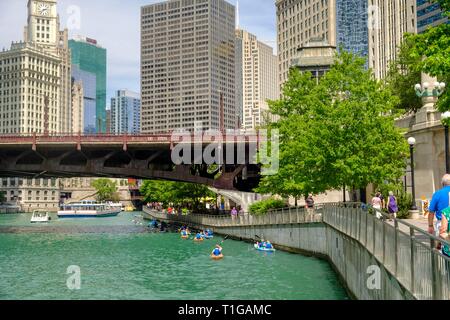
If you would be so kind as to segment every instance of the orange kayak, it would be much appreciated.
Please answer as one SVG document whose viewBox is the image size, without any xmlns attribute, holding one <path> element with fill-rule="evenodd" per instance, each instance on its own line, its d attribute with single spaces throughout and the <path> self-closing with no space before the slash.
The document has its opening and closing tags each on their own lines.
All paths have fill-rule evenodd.
<svg viewBox="0 0 450 320">
<path fill-rule="evenodd" d="M 200 238 L 200 239 L 194 238 L 194 241 L 199 242 L 201 242 L 205 240 L 203 238 Z"/>
<path fill-rule="evenodd" d="M 211 255 L 211 259 L 216 260 L 220 260 L 224 258 L 223 254 L 218 255 L 220 256 Z"/>
</svg>

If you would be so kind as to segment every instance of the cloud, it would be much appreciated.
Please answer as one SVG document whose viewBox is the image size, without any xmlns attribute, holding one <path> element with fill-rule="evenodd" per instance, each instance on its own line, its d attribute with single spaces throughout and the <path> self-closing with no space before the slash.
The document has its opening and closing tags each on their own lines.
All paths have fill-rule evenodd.
<svg viewBox="0 0 450 320">
<path fill-rule="evenodd" d="M 69 30 L 70 36 L 81 35 L 96 39 L 101 46 L 107 49 L 108 61 L 108 101 L 115 91 L 124 88 L 139 92 L 140 88 L 140 10 L 141 6 L 159 2 L 158 0 L 58 0 L 58 10 L 61 20 L 61 27 L 73 26 L 79 10 L 79 28 L 73 28 Z M 261 40 L 274 47 L 276 38 L 276 20 L 274 0 L 239 0 L 240 27 L 254 34 Z M 0 0 L 0 48 L 9 48 L 12 41 L 18 41 L 23 39 L 23 29 L 27 22 L 27 0 Z M 232 4 L 236 5 L 236 0 L 229 0 Z"/>
</svg>

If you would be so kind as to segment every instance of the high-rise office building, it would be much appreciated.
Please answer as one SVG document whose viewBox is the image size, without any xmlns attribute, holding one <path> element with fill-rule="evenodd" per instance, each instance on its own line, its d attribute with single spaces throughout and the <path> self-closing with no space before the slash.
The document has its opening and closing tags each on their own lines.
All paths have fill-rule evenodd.
<svg viewBox="0 0 450 320">
<path fill-rule="evenodd" d="M 447 16 L 444 15 L 439 3 L 435 2 L 431 2 L 428 0 L 417 0 L 417 28 L 418 33 L 424 32 L 428 27 L 435 26 L 445 23 L 450 23 L 450 21 Z"/>
<path fill-rule="evenodd" d="M 96 121 L 97 117 L 96 113 L 97 109 L 97 92 L 96 77 L 95 73 L 93 73 L 81 70 L 77 65 L 72 65 L 72 77 L 73 81 L 82 83 L 83 89 L 83 120 L 82 118 L 83 126 L 82 133 L 89 134 L 96 133 Z"/>
<path fill-rule="evenodd" d="M 267 100 L 276 100 L 280 93 L 277 81 L 278 64 L 278 60 L 277 56 L 273 54 L 273 49 L 269 46 L 257 40 L 256 36 L 244 30 L 237 29 L 236 34 L 236 107 L 240 116 L 240 125 L 245 129 L 255 129 L 264 124 L 265 119 L 268 114 L 268 105 Z"/>
<path fill-rule="evenodd" d="M 416 6 L 416 0 L 399 0 L 395 1 L 389 0 L 370 0 L 369 11 L 369 67 L 372 68 L 377 79 L 383 79 L 387 74 L 390 62 L 396 59 L 399 46 L 401 45 L 405 33 L 417 33 Z"/>
<path fill-rule="evenodd" d="M 172 0 L 141 7 L 141 94 L 142 100 L 141 127 L 143 133 L 160 133 L 175 129 L 198 130 L 219 129 L 223 120 L 224 128 L 235 128 L 237 121 L 235 105 L 235 53 L 234 49 L 235 29 L 235 7 L 224 0 Z M 220 119 L 221 115 L 220 100 L 222 94 L 224 119 Z"/>
<path fill-rule="evenodd" d="M 83 133 L 84 125 L 83 121 L 84 117 L 84 101 L 83 86 L 82 82 L 72 81 L 72 90 L 71 121 L 72 125 L 71 129 L 71 133 L 74 134 L 79 133 Z"/>
<path fill-rule="evenodd" d="M 71 118 L 72 90 L 70 52 L 68 45 L 68 29 L 60 31 L 60 26 L 56 0 L 28 0 L 28 25 L 24 29 L 24 41 L 13 43 L 10 50 L 0 51 L 0 134 L 47 134 L 68 132 L 72 129 Z M 39 179 L 3 178 L 0 186 L 0 190 L 6 193 L 8 202 L 19 202 L 24 210 L 42 209 L 53 210 L 58 208 L 59 199 L 58 180 L 45 178 Z"/>
<path fill-rule="evenodd" d="M 115 97 L 111 98 L 111 108 L 110 112 L 111 119 L 110 126 L 111 133 L 120 134 L 125 133 L 136 134 L 140 133 L 140 120 L 141 102 L 139 94 L 128 90 L 118 90 Z"/>
<path fill-rule="evenodd" d="M 95 132 L 100 133 L 106 132 L 106 94 L 107 58 L 107 51 L 99 45 L 96 40 L 79 36 L 69 41 L 69 46 L 71 50 L 72 60 L 72 65 L 82 71 L 95 75 L 95 83 L 96 93 L 95 104 L 96 108 L 95 113 Z M 85 114 L 89 121 L 85 123 L 86 127 L 90 127 L 91 120 L 90 107 L 88 104 Z M 92 80 L 83 84 L 85 92 L 91 92 Z"/>
<path fill-rule="evenodd" d="M 287 79 L 292 61 L 298 58 L 298 48 L 305 48 L 310 40 L 320 38 L 331 47 L 342 48 L 364 57 L 368 60 L 368 66 L 373 69 L 376 77 L 380 79 L 384 77 L 388 69 L 389 62 L 396 57 L 397 48 L 405 32 L 416 32 L 415 5 L 415 0 L 314 0 L 276 0 L 277 12 L 278 47 L 279 65 L 279 82 L 281 86 Z"/>
</svg>

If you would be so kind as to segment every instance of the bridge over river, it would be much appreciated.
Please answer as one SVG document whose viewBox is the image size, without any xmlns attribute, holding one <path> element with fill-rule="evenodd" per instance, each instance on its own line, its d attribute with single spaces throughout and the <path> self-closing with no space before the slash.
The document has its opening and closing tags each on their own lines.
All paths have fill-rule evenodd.
<svg viewBox="0 0 450 320">
<path fill-rule="evenodd" d="M 144 208 L 147 218 L 154 218 L 163 221 L 187 225 L 193 228 L 203 229 L 208 227 L 220 234 L 229 235 L 242 240 L 257 240 L 257 236 L 267 238 L 279 249 L 322 257 L 329 261 L 353 297 L 358 299 L 395 300 L 399 299 L 436 300 L 450 300 L 450 259 L 442 255 L 435 247 L 441 240 L 429 234 L 421 228 L 406 221 L 396 219 L 392 224 L 378 219 L 359 203 L 334 203 L 319 205 L 313 210 L 309 212 L 302 208 L 290 208 L 272 212 L 264 216 L 243 215 L 233 220 L 230 216 L 185 215 L 170 215 Z"/>
</svg>

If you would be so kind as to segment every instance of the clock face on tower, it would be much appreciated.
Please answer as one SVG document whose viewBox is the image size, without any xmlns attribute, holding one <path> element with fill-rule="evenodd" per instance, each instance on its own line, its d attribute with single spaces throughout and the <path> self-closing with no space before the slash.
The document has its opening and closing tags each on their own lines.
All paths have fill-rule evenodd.
<svg viewBox="0 0 450 320">
<path fill-rule="evenodd" d="M 42 15 L 43 16 L 48 16 L 50 12 L 50 8 L 48 4 L 42 3 L 41 3 L 37 5 L 37 10 L 38 14 Z"/>
</svg>

